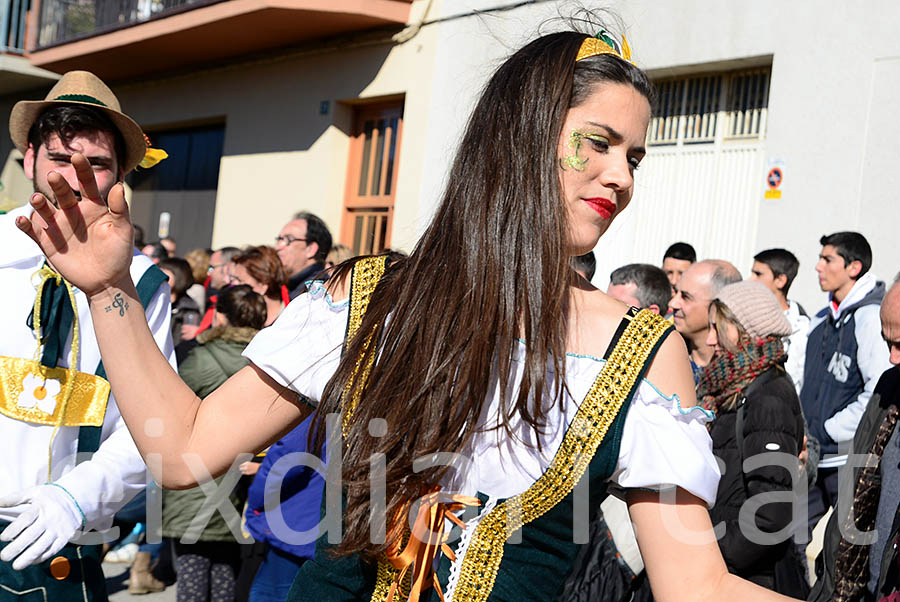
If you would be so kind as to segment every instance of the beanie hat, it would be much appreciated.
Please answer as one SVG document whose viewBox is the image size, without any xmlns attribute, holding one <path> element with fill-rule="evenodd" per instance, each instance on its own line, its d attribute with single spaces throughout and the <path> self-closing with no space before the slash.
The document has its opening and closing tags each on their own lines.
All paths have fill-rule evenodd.
<svg viewBox="0 0 900 602">
<path fill-rule="evenodd" d="M 719 293 L 717 299 L 730 309 L 746 332 L 753 338 L 764 338 L 770 336 L 784 337 L 792 334 L 792 328 L 774 294 L 764 285 L 755 281 L 742 281 L 725 286 Z"/>
</svg>

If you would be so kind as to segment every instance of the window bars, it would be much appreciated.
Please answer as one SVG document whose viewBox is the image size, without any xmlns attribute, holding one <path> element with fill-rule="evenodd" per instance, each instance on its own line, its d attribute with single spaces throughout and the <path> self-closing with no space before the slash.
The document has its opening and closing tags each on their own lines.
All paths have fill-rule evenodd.
<svg viewBox="0 0 900 602">
<path fill-rule="evenodd" d="M 764 139 L 771 69 L 766 67 L 711 75 L 697 75 L 665 79 L 655 82 L 657 95 L 647 139 L 648 145 L 663 145 L 709 143 L 720 137 L 725 140 L 743 140 Z"/>
</svg>

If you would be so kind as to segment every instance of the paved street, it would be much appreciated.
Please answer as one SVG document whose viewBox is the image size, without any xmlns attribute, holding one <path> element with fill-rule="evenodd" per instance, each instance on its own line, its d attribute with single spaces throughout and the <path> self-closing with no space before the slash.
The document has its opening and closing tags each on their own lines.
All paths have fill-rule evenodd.
<svg viewBox="0 0 900 602">
<path fill-rule="evenodd" d="M 176 589 L 174 584 L 168 587 L 162 592 L 138 596 L 128 594 L 126 581 L 128 577 L 128 572 L 130 565 L 126 563 L 103 563 L 103 570 L 106 577 L 107 588 L 110 602 L 174 602 L 176 599 Z"/>
</svg>

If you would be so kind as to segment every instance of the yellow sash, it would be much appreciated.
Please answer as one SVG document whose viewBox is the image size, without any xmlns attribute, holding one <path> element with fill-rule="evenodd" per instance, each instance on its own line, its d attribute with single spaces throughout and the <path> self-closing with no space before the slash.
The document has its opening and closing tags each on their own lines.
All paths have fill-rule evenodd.
<svg viewBox="0 0 900 602">
<path fill-rule="evenodd" d="M 74 427 L 87 426 L 102 426 L 110 390 L 109 382 L 100 377 L 70 369 L 45 367 L 35 360 L 0 356 L 0 413 L 17 420 L 41 425 Z M 63 403 L 66 390 L 71 384 L 71 393 L 68 399 Z"/>
</svg>

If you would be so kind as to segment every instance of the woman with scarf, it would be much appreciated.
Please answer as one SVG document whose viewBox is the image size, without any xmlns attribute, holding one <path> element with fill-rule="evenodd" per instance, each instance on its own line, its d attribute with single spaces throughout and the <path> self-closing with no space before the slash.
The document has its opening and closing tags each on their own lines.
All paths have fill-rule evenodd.
<svg viewBox="0 0 900 602">
<path fill-rule="evenodd" d="M 697 394 L 706 408 L 717 414 L 710 426 L 714 455 L 724 462 L 724 471 L 718 487 L 716 502 L 710 513 L 713 524 L 726 529 L 717 542 L 730 572 L 780 593 L 805 597 L 807 592 L 802 566 L 791 539 L 792 502 L 783 500 L 792 489 L 804 434 L 804 419 L 795 389 L 784 369 L 785 353 L 782 338 L 791 334 L 791 327 L 772 293 L 758 282 L 744 281 L 725 286 L 710 306 L 708 344 L 715 347 L 715 354 L 703 373 Z M 742 467 L 745 461 L 765 452 L 776 452 L 784 455 L 765 459 L 762 466 L 745 472 Z M 774 498 L 782 501 L 765 503 L 753 512 L 744 509 L 746 516 L 741 516 L 742 507 L 755 501 L 764 502 L 765 496 L 751 500 L 756 495 L 776 493 Z"/>
</svg>

